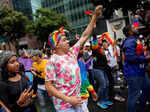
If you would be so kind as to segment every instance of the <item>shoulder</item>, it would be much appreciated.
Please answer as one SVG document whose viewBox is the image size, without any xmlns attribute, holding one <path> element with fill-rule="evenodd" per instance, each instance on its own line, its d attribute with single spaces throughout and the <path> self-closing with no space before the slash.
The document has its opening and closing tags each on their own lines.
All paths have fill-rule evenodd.
<svg viewBox="0 0 150 112">
<path fill-rule="evenodd" d="M 55 60 L 56 56 L 57 55 L 52 55 L 47 61 L 46 66 L 50 65 L 48 64 L 54 65 L 55 62 L 56 64 L 56 58 Z"/>
<path fill-rule="evenodd" d="M 43 63 L 47 63 L 49 61 L 47 59 L 43 59 L 42 62 Z"/>
<path fill-rule="evenodd" d="M 0 85 L 1 89 L 0 88 L 0 93 L 4 91 L 5 90 L 7 90 L 5 89 L 9 86 L 8 85 L 5 81 L 0 81 Z"/>
<path fill-rule="evenodd" d="M 4 81 L 0 81 L 0 87 L 5 86 L 8 84 Z"/>
<path fill-rule="evenodd" d="M 135 37 L 127 37 L 123 42 L 122 46 L 123 44 L 123 46 L 135 44 L 137 42 L 137 38 Z"/>
<path fill-rule="evenodd" d="M 32 65 L 36 65 L 38 63 L 34 62 L 33 61 Z"/>
</svg>

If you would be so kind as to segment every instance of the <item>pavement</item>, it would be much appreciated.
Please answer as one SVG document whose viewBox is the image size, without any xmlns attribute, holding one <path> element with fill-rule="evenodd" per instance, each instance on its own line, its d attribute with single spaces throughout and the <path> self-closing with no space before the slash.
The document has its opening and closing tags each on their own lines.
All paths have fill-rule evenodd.
<svg viewBox="0 0 150 112">
<path fill-rule="evenodd" d="M 104 110 L 97 106 L 95 101 L 94 103 L 90 97 L 89 99 L 88 105 L 89 111 L 90 112 L 127 112 L 126 109 L 127 109 L 126 104 L 126 100 L 125 102 L 121 102 L 114 100 L 111 101 L 114 103 L 111 107 L 110 105 L 109 108 Z M 127 99 L 127 89 L 125 89 L 123 93 L 124 93 L 123 96 L 123 97 Z M 144 112 L 150 112 L 150 105 L 147 105 L 146 107 L 146 111 Z"/>
<path fill-rule="evenodd" d="M 114 103 L 111 107 L 110 105 L 109 108 L 104 110 L 97 106 L 96 103 L 97 102 L 92 101 L 92 99 L 90 96 L 88 103 L 89 112 L 127 112 L 126 109 L 126 101 L 121 103 L 121 102 L 114 100 L 111 101 Z M 52 112 L 50 108 L 50 102 L 48 101 L 48 97 L 47 100 L 47 112 Z M 123 92 L 123 97 L 127 99 L 127 87 Z M 150 105 L 147 105 L 146 107 L 146 111 L 144 112 L 150 112 Z M 37 108 L 38 112 L 41 112 L 40 109 L 39 105 L 37 104 L 36 104 Z M 35 102 L 37 103 L 39 101 Z"/>
</svg>

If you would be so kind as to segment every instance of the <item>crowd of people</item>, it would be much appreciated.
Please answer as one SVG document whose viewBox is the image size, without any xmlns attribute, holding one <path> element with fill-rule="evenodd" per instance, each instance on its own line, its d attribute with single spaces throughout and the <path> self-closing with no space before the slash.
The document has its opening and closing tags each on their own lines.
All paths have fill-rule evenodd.
<svg viewBox="0 0 150 112">
<path fill-rule="evenodd" d="M 127 112 L 144 112 L 145 105 L 149 103 L 150 83 L 149 75 L 150 73 L 150 47 L 149 40 L 138 34 L 138 30 L 132 25 L 127 25 L 123 30 L 123 32 L 126 37 L 125 39 L 116 39 L 115 29 L 113 30 L 114 34 L 114 38 L 113 40 L 108 32 L 103 33 L 99 38 L 92 32 L 95 27 L 96 21 L 101 12 L 102 8 L 101 6 L 97 6 L 89 24 L 85 30 L 82 34 L 79 40 L 71 43 L 67 40 L 66 36 L 68 32 L 61 27 L 60 29 L 53 32 L 49 35 L 48 39 L 48 43 L 51 49 L 50 56 L 45 50 L 32 50 L 28 52 L 24 49 L 17 54 L 11 51 L 4 51 L 0 53 L 0 66 L 1 70 L 0 93 L 0 112 L 37 112 L 36 104 L 38 101 L 40 108 L 40 112 L 46 112 L 47 102 L 49 102 L 48 108 L 52 112 L 89 112 L 87 105 L 88 105 L 88 98 L 91 96 L 94 102 L 102 109 L 106 109 L 113 105 L 113 101 L 116 100 L 120 102 L 124 102 L 127 101 Z M 128 88 L 128 97 L 126 100 L 123 95 L 123 89 L 120 88 Z M 136 109 L 135 107 L 136 103 L 138 105 Z M 91 40 L 87 42 L 87 40 Z"/>
</svg>

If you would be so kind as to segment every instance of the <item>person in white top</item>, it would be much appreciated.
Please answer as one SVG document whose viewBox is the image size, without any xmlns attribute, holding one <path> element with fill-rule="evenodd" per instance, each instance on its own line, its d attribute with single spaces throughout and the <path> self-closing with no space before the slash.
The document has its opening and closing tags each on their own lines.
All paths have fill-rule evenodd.
<svg viewBox="0 0 150 112">
<path fill-rule="evenodd" d="M 106 56 L 108 63 L 109 68 L 110 66 L 111 74 L 108 75 L 112 75 L 112 78 L 113 82 L 112 80 L 113 85 L 116 85 L 118 81 L 118 75 L 117 68 L 118 66 L 116 52 L 117 52 L 116 48 L 113 47 L 115 46 L 109 45 L 107 41 L 102 41 L 105 42 L 106 46 L 104 49 L 104 52 Z M 122 97 L 121 96 L 121 90 L 119 89 L 120 90 L 115 90 L 114 88 L 115 95 L 114 99 L 120 101 L 120 102 L 124 102 L 126 100 Z"/>
</svg>

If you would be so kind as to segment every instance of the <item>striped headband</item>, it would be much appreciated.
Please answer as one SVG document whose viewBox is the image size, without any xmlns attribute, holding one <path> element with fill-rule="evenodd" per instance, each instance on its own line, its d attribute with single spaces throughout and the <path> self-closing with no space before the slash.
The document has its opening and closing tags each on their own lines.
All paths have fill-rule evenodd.
<svg viewBox="0 0 150 112">
<path fill-rule="evenodd" d="M 58 43 L 63 35 L 65 35 L 65 33 L 69 33 L 69 31 L 68 30 L 64 30 L 64 27 L 61 27 L 60 29 L 53 32 L 48 36 L 48 43 L 51 48 L 55 48 Z"/>
</svg>

